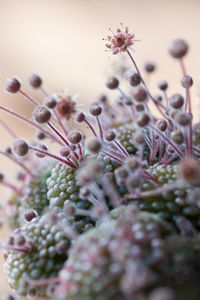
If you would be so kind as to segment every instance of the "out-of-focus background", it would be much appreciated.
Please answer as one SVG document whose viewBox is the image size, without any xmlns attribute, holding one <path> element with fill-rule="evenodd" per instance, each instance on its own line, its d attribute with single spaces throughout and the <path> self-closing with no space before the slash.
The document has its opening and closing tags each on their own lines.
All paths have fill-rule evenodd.
<svg viewBox="0 0 200 300">
<path fill-rule="evenodd" d="M 151 81 L 151 88 L 156 92 L 155 86 L 157 79 L 169 79 L 170 93 L 177 90 L 181 91 L 179 80 L 181 73 L 178 63 L 169 58 L 166 51 L 167 46 L 173 38 L 186 38 L 192 47 L 186 59 L 187 71 L 194 77 L 195 83 L 192 89 L 195 113 L 196 119 L 200 111 L 198 94 L 200 82 L 200 40 L 199 36 L 200 22 L 199 14 L 200 10 L 200 0 L 194 0 L 95 0 L 0 0 L 0 105 L 5 105 L 29 116 L 32 108 L 20 95 L 9 95 L 4 92 L 5 79 L 11 75 L 15 75 L 21 78 L 24 90 L 28 92 L 27 79 L 32 72 L 38 72 L 44 79 L 46 88 L 51 91 L 60 91 L 67 87 L 72 94 L 79 94 L 79 103 L 86 103 L 92 101 L 100 92 L 105 91 L 104 84 L 109 67 L 117 57 L 112 58 L 106 53 L 102 38 L 107 35 L 109 27 L 115 29 L 121 21 L 135 31 L 136 38 L 142 41 L 136 43 L 134 47 L 135 52 L 134 56 L 140 66 L 148 59 L 155 61 L 158 67 Z M 27 126 L 19 121 L 9 117 L 4 113 L 0 111 L 0 117 L 10 125 L 20 137 L 29 137 L 32 132 Z M 13 164 L 0 157 L 0 169 L 4 171 L 8 177 L 12 177 L 15 170 Z M 6 280 L 2 268 L 2 253 L 0 253 L 0 295 L 7 289 Z M 0 128 L 0 150 L 12 142 L 11 138 Z M 30 94 L 41 100 L 41 94 L 37 91 L 30 90 Z M 1 205 L 5 203 L 5 190 L 1 188 Z M 4 239 L 7 229 L 0 230 L 0 242 Z"/>
</svg>

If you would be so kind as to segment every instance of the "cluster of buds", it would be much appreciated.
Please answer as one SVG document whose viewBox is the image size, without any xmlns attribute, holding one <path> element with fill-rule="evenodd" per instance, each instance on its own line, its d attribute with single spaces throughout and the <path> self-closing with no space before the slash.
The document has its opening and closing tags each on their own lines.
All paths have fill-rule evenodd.
<svg viewBox="0 0 200 300">
<path fill-rule="evenodd" d="M 125 71 L 123 79 L 113 75 L 106 80 L 105 88 L 116 95 L 116 101 L 112 104 L 106 94 L 100 95 L 89 107 L 87 111 L 82 111 L 72 96 L 65 94 L 50 94 L 44 87 L 42 78 L 34 73 L 29 79 L 30 88 L 41 90 L 45 98 L 42 104 L 25 92 L 18 78 L 12 77 L 6 81 L 5 90 L 12 94 L 19 93 L 35 107 L 30 119 L 1 105 L 0 109 L 34 127 L 36 131 L 34 139 L 30 141 L 17 137 L 11 128 L 0 119 L 0 123 L 14 139 L 13 144 L 0 153 L 18 165 L 20 170 L 15 184 L 5 179 L 4 175 L 0 173 L 0 183 L 10 189 L 11 193 L 6 206 L 6 213 L 13 233 L 1 246 L 4 251 L 5 267 L 12 292 L 5 295 L 6 300 L 43 299 L 66 300 L 112 300 L 116 298 L 120 300 L 180 300 L 184 294 L 187 299 L 197 300 L 199 296 L 199 288 L 200 266 L 199 262 L 200 246 L 200 123 L 194 123 L 192 111 L 191 94 L 193 79 L 186 71 L 184 60 L 189 48 L 185 40 L 173 40 L 167 51 L 180 65 L 183 74 L 180 83 L 183 89 L 183 94 L 175 93 L 168 95 L 168 82 L 162 79 L 156 84 L 160 94 L 156 97 L 150 91 L 131 51 L 135 41 L 135 35 L 122 26 L 105 39 L 107 47 L 112 54 L 125 53 L 133 65 L 131 69 Z M 144 72 L 152 76 L 156 66 L 152 61 L 144 64 Z M 153 114 L 150 108 L 150 102 L 156 107 L 158 114 Z M 57 151 L 50 151 L 51 142 L 55 142 Z M 127 89 L 121 87 L 124 79 Z"/>
</svg>

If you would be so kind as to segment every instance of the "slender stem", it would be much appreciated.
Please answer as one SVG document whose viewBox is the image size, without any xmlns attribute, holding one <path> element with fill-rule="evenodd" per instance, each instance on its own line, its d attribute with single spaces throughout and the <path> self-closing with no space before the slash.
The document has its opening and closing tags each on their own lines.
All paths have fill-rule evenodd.
<svg viewBox="0 0 200 300">
<path fill-rule="evenodd" d="M 33 150 L 34 151 L 45 155 L 46 156 L 52 157 L 54 159 L 59 161 L 60 162 L 65 164 L 70 167 L 75 169 L 77 168 L 75 164 L 68 161 L 64 159 L 59 156 L 53 154 L 49 152 L 33 146 L 29 145 L 29 149 Z"/>
<path fill-rule="evenodd" d="M 56 110 L 57 109 L 52 110 L 54 111 L 55 119 L 56 117 L 57 122 L 63 131 L 67 138 L 68 135 L 68 132 L 63 124 L 63 123 L 58 114 Z"/>
<path fill-rule="evenodd" d="M 37 286 L 48 285 L 58 283 L 60 282 L 60 278 L 58 277 L 55 278 L 43 279 L 31 282 L 32 287 L 33 286 Z"/>
<path fill-rule="evenodd" d="M 109 152 L 103 151 L 102 151 L 104 154 L 112 158 L 116 161 L 121 164 L 123 164 L 123 161 L 110 154 Z"/>
<path fill-rule="evenodd" d="M 117 141 L 115 140 L 114 142 L 117 146 L 121 152 L 125 154 L 125 156 L 129 157 L 129 155 L 125 148 Z"/>
<path fill-rule="evenodd" d="M 186 78 L 186 87 L 185 85 L 186 93 L 186 103 L 185 110 L 187 110 L 187 105 L 188 107 L 188 111 L 191 116 L 192 112 L 191 103 L 191 98 L 189 84 Z M 192 136 L 192 122 L 191 120 L 189 127 L 189 150 L 188 148 L 189 152 L 189 156 L 192 156 L 192 147 L 193 143 Z M 188 76 L 187 75 L 185 67 L 183 60 L 184 59 L 180 59 L 180 63 L 181 69 L 183 73 L 184 76 Z"/>
<path fill-rule="evenodd" d="M 19 94 L 20 93 L 33 104 L 36 106 L 39 106 L 39 103 L 34 99 L 24 92 L 25 91 L 19 90 Z"/>
<path fill-rule="evenodd" d="M 150 123 L 149 127 L 153 129 L 156 133 L 162 137 L 164 141 L 171 145 L 171 146 L 177 153 L 181 158 L 184 158 L 184 155 L 182 153 L 170 139 L 167 139 L 169 138 L 162 133 L 162 132 L 152 125 Z"/>
<path fill-rule="evenodd" d="M 143 84 L 147 91 L 149 96 L 153 101 L 156 105 L 156 107 L 160 106 L 164 109 L 165 109 L 164 105 L 155 99 L 151 94 L 141 74 L 138 67 L 137 68 L 137 64 L 136 64 L 134 59 L 129 50 L 127 50 L 127 53 L 131 60 L 137 72 L 140 77 Z"/>
<path fill-rule="evenodd" d="M 96 117 L 97 122 L 99 129 L 100 138 L 103 140 L 103 132 L 102 127 L 100 121 L 98 117 Z"/>
<path fill-rule="evenodd" d="M 48 127 L 63 141 L 65 145 L 67 145 L 69 148 L 69 143 L 63 136 L 55 127 L 51 122 L 47 122 Z"/>
<path fill-rule="evenodd" d="M 20 195 L 20 192 L 17 187 L 9 182 L 8 182 L 4 180 L 2 180 L 1 182 L 0 180 L 0 184 L 1 184 L 6 187 L 9 188 L 14 191 L 19 195 Z"/>
<path fill-rule="evenodd" d="M 24 164 L 24 163 L 12 155 L 9 154 L 5 152 L 0 150 L 0 154 L 1 154 L 5 156 L 11 160 L 22 168 L 32 177 L 35 175 L 31 172 L 32 171 L 28 169 Z"/>
<path fill-rule="evenodd" d="M 0 118 L 0 123 L 2 126 L 14 140 L 15 139 L 18 137 L 16 135 L 10 127 L 1 119 Z"/>
<path fill-rule="evenodd" d="M 17 118 L 22 120 L 32 126 L 38 129 L 54 141 L 60 144 L 61 144 L 60 140 L 58 139 L 52 134 L 48 131 L 43 129 L 40 125 L 19 114 L 7 108 L 0 105 L 0 109 L 16 117 Z"/>
<path fill-rule="evenodd" d="M 87 119 L 85 117 L 84 121 L 89 127 L 92 132 L 93 133 L 96 138 L 97 136 L 97 135 L 93 127 Z"/>
</svg>

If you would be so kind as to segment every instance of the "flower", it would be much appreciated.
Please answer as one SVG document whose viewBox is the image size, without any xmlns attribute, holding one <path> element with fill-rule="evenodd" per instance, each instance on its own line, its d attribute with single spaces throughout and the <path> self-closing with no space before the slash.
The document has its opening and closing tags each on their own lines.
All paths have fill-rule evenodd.
<svg viewBox="0 0 200 300">
<path fill-rule="evenodd" d="M 125 29 L 121 23 L 122 27 L 121 29 L 119 28 L 116 29 L 116 32 L 112 32 L 112 31 L 113 30 L 109 29 L 111 33 L 112 34 L 106 37 L 108 38 L 102 39 L 106 41 L 106 47 L 113 53 L 111 54 L 116 54 L 122 52 L 127 51 L 128 47 L 132 46 L 134 42 L 135 35 L 133 32 L 129 32 L 129 30 L 127 26 L 126 25 Z"/>
</svg>

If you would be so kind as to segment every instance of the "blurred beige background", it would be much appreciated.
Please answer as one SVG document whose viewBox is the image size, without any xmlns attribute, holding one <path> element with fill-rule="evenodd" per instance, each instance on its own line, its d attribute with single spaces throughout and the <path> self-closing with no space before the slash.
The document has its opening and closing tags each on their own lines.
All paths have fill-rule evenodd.
<svg viewBox="0 0 200 300">
<path fill-rule="evenodd" d="M 181 89 L 179 85 L 180 70 L 178 65 L 167 56 L 166 48 L 170 40 L 178 37 L 187 39 L 191 45 L 190 55 L 186 58 L 187 70 L 194 76 L 195 82 L 193 89 L 193 97 L 196 119 L 200 110 L 197 96 L 200 82 L 200 60 L 199 56 L 200 50 L 200 40 L 199 36 L 200 22 L 200 0 L 194 0 L 104 0 L 0 0 L 0 103 L 13 108 L 17 111 L 30 115 L 31 105 L 19 96 L 12 96 L 4 93 L 4 83 L 6 78 L 12 75 L 16 75 L 22 79 L 24 89 L 28 91 L 26 79 L 33 72 L 37 72 L 43 76 L 47 88 L 52 91 L 59 91 L 67 87 L 72 94 L 79 94 L 79 102 L 86 103 L 94 99 L 98 93 L 105 90 L 104 84 L 110 60 L 101 38 L 107 35 L 109 27 L 115 28 L 121 22 L 135 30 L 136 38 L 142 40 L 135 45 L 135 57 L 139 65 L 146 59 L 155 60 L 159 67 L 152 79 L 151 84 L 153 91 L 157 91 L 154 87 L 157 79 L 168 78 L 170 85 L 170 92 Z M 19 136 L 30 136 L 31 130 L 24 124 L 11 118 L 0 111 L 0 116 L 3 120 L 7 120 Z M 1 167 L 9 177 L 14 173 L 13 165 L 1 157 Z M 1 128 L 0 149 L 12 141 Z M 0 296 L 6 288 L 6 281 L 2 271 L 2 263 L 0 267 Z M 5 190 L 1 189 L 1 203 L 5 203 Z M 41 93 L 30 91 L 37 99 L 41 99 Z M 0 242 L 4 239 L 6 228 L 0 234 Z M 2 262 L 2 253 L 0 253 L 0 261 Z"/>
</svg>

